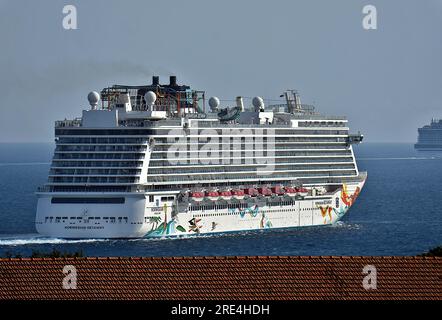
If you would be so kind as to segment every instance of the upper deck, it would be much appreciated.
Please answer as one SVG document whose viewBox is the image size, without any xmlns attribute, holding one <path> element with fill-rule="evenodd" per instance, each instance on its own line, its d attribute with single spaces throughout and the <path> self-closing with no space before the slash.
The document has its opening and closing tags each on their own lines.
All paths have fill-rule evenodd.
<svg viewBox="0 0 442 320">
<path fill-rule="evenodd" d="M 147 128 L 170 127 L 188 127 L 197 125 L 201 127 L 229 127 L 233 126 L 244 128 L 269 127 L 277 128 L 292 127 L 345 127 L 347 120 L 342 116 L 325 116 L 317 113 L 312 105 L 301 104 L 300 98 L 297 92 L 293 90 L 289 90 L 284 93 L 285 103 L 273 104 L 266 105 L 261 97 L 250 98 L 251 105 L 245 106 L 243 96 L 236 97 L 234 106 L 221 106 L 219 98 L 213 97 L 209 99 L 209 108 L 207 108 L 205 92 L 191 89 L 190 86 L 178 84 L 175 76 L 171 76 L 168 84 L 159 84 L 159 77 L 154 76 L 150 85 L 136 86 L 116 85 L 103 89 L 100 94 L 91 92 L 88 98 L 92 109 L 83 111 L 82 117 L 71 120 L 55 121 L 55 128 L 129 128 L 138 127 Z"/>
<path fill-rule="evenodd" d="M 431 130 L 442 130 L 442 119 L 432 119 L 431 123 L 428 125 L 426 125 L 421 128 L 419 128 L 420 131 Z"/>
</svg>

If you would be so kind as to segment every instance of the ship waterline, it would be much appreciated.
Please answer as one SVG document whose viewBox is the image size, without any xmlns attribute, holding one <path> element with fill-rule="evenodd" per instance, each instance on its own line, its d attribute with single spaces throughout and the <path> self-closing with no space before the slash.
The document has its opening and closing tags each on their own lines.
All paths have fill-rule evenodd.
<svg viewBox="0 0 442 320">
<path fill-rule="evenodd" d="M 244 107 L 243 98 L 237 97 L 236 106 L 220 108 L 218 98 L 209 99 L 210 110 L 206 111 L 205 93 L 177 83 L 175 77 L 171 77 L 169 85 L 160 85 L 158 77 L 154 77 L 151 86 L 113 86 L 89 95 L 91 110 L 84 110 L 81 118 L 55 122 L 56 145 L 47 183 L 39 189 L 36 219 L 36 230 L 43 235 L 62 238 L 117 238 L 168 237 L 277 228 L 294 228 L 332 224 L 341 219 L 353 204 L 363 187 L 367 174 L 358 170 L 351 144 L 362 142 L 362 134 L 350 134 L 345 117 L 329 117 L 318 114 L 313 106 L 303 105 L 295 91 L 285 91 L 285 104 L 265 106 L 263 99 L 255 96 L 249 109 Z"/>
</svg>

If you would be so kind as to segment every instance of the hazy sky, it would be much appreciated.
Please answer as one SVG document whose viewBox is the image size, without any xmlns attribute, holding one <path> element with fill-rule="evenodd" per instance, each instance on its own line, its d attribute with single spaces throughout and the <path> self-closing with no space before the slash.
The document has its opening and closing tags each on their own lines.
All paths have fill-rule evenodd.
<svg viewBox="0 0 442 320">
<path fill-rule="evenodd" d="M 276 98 L 287 88 L 299 89 L 303 103 L 314 103 L 323 114 L 348 116 L 352 132 L 361 131 L 369 142 L 415 142 L 418 127 L 428 123 L 432 117 L 442 117 L 442 0 L 414 0 L 362 1 L 356 0 L 250 1 L 228 0 L 174 1 L 44 0 L 38 1 L 0 0 L 0 142 L 40 142 L 53 141 L 53 124 L 55 120 L 80 116 L 83 108 L 87 107 L 86 93 L 113 84 L 150 84 L 152 73 L 158 74 L 165 83 L 170 74 L 177 75 L 179 83 L 185 83 L 223 99 L 234 99 L 236 95 Z M 376 5 L 378 15 L 378 30 L 362 29 L 363 5 Z M 78 18 L 78 30 L 63 30 L 63 5 L 76 5 Z"/>
</svg>

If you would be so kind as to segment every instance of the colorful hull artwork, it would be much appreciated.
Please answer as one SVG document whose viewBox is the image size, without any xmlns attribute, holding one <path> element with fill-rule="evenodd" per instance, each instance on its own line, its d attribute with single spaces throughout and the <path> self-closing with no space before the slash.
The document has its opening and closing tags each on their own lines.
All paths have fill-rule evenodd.
<svg viewBox="0 0 442 320">
<path fill-rule="evenodd" d="M 259 209 L 258 205 L 254 205 L 254 206 L 247 208 L 243 210 L 239 209 L 230 209 L 229 212 L 233 214 L 238 213 L 241 219 L 242 218 L 246 217 L 246 214 L 248 214 L 253 218 L 257 217 L 259 213 Z M 268 217 L 266 216 L 264 212 L 263 212 L 260 219 L 259 228 L 262 229 L 267 228 L 271 228 L 272 224 Z"/>
<path fill-rule="evenodd" d="M 169 223 L 167 219 L 168 211 L 168 207 L 166 203 L 163 207 L 164 220 L 159 216 L 154 217 L 150 217 L 148 221 L 152 225 L 150 231 L 147 232 L 146 236 L 150 236 L 155 237 L 162 236 L 173 235 L 177 234 L 177 231 L 184 233 L 186 232 L 185 228 L 177 223 L 175 217 L 171 218 Z"/>
<path fill-rule="evenodd" d="M 319 206 L 320 211 L 322 216 L 324 220 L 324 224 L 331 223 L 332 220 L 333 222 L 332 214 L 333 208 L 332 207 L 327 205 L 328 206 L 322 207 L 324 206 Z M 328 218 L 330 219 L 327 219 Z"/>
<path fill-rule="evenodd" d="M 182 225 L 177 224 L 177 222 L 175 219 L 171 219 L 168 223 L 166 214 L 163 222 L 161 218 L 162 217 L 154 217 L 158 219 L 150 218 L 149 221 L 151 222 L 152 226 L 151 230 L 145 235 L 148 236 L 159 236 L 176 235 L 178 231 L 182 233 L 185 233 L 186 231 Z"/>
<path fill-rule="evenodd" d="M 188 211 L 172 216 L 171 211 L 165 205 L 161 215 L 148 218 L 149 230 L 145 237 L 156 237 L 189 235 L 224 232 L 254 230 L 276 228 L 285 228 L 332 224 L 340 220 L 354 203 L 359 195 L 365 181 L 356 185 L 354 185 L 350 188 L 345 184 L 339 189 L 324 200 L 324 199 L 307 198 L 296 201 L 294 205 L 288 206 L 262 207 L 261 208 L 256 205 L 243 209 L 238 208 L 221 210 L 205 211 L 200 211 L 196 213 L 192 213 Z M 311 214 L 310 218 L 306 217 L 302 208 L 317 208 Z M 275 226 L 274 222 L 278 222 Z"/>
<path fill-rule="evenodd" d="M 256 217 L 258 214 L 259 210 L 258 205 L 256 205 L 249 208 L 243 209 L 245 210 L 235 209 L 229 209 L 229 212 L 234 214 L 237 213 L 238 213 L 241 218 L 244 218 L 247 212 L 248 213 L 249 213 L 251 217 Z"/>
<path fill-rule="evenodd" d="M 337 221 L 341 219 L 353 204 L 356 200 L 360 193 L 361 187 L 357 186 L 355 190 L 352 194 L 349 194 L 348 188 L 346 184 L 343 184 L 340 194 L 340 199 L 344 205 L 335 207 L 329 205 L 325 206 L 318 206 L 320 210 L 322 216 L 324 220 L 323 221 L 324 224 L 329 224 Z M 335 220 L 333 217 L 333 212 L 335 215 Z"/>
<path fill-rule="evenodd" d="M 337 216 L 337 220 L 341 219 L 353 204 L 358 196 L 359 196 L 361 190 L 361 186 L 357 186 L 354 193 L 350 195 L 349 194 L 348 189 L 346 184 L 343 184 L 341 194 L 341 200 L 344 204 L 344 207 L 340 206 L 338 211 L 335 207 L 333 210 Z"/>
</svg>

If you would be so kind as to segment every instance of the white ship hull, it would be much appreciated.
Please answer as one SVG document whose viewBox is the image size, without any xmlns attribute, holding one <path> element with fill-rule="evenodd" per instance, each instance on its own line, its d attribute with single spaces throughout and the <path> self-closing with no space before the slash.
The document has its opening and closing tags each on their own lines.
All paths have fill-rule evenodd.
<svg viewBox="0 0 442 320">
<path fill-rule="evenodd" d="M 49 237 L 78 239 L 85 238 L 132 238 L 155 237 L 170 237 L 246 231 L 265 229 L 289 228 L 331 225 L 340 220 L 347 212 L 356 199 L 364 184 L 365 180 L 358 183 L 345 185 L 332 193 L 314 197 L 310 196 L 295 200 L 295 205 L 267 206 L 254 206 L 243 209 L 229 209 L 198 211 L 191 210 L 173 215 L 171 207 L 166 204 L 162 207 L 147 207 L 144 195 L 126 195 L 126 200 L 124 204 L 52 204 L 50 196 L 41 195 L 38 202 L 36 226 L 39 233 Z"/>
<path fill-rule="evenodd" d="M 55 204 L 50 202 L 54 195 L 49 195 L 41 194 L 38 199 L 36 221 L 36 226 L 37 232 L 45 236 L 60 238 L 73 238 L 77 239 L 84 238 L 139 238 L 144 236 L 148 229 L 144 223 L 145 199 L 145 195 L 124 195 L 125 200 L 125 204 L 105 204 L 99 203 L 95 204 L 87 203 L 75 204 L 71 203 L 61 204 Z M 75 195 L 75 200 L 80 197 L 91 198 L 90 194 L 85 195 Z M 64 194 L 63 197 L 69 197 Z"/>
</svg>

